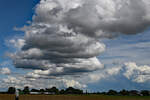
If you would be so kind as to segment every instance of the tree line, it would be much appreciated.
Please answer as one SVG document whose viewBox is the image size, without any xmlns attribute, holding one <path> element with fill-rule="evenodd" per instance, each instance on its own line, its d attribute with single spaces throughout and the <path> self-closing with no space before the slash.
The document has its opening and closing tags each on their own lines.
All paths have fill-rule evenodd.
<svg viewBox="0 0 150 100">
<path fill-rule="evenodd" d="M 20 95 L 23 94 L 35 94 L 33 93 L 42 94 L 57 94 L 55 95 L 60 94 L 94 94 L 109 95 L 115 95 L 130 96 L 150 96 L 150 91 L 148 90 L 143 90 L 139 91 L 135 90 L 126 90 L 124 89 L 120 91 L 110 90 L 107 92 L 96 92 L 90 93 L 86 91 L 87 92 L 82 92 L 84 91 L 80 89 L 76 89 L 72 87 L 67 87 L 69 88 L 59 90 L 59 89 L 55 87 L 42 89 L 31 89 L 27 86 L 25 87 L 23 88 L 25 89 L 20 90 L 22 89 L 19 89 L 15 90 L 17 89 L 13 87 L 9 87 L 7 92 L 4 93 L 11 94 L 15 94 L 17 90 Z"/>
<path fill-rule="evenodd" d="M 55 87 L 42 89 L 29 89 L 29 87 L 27 86 L 25 87 L 23 88 L 25 89 L 20 90 L 22 89 L 18 89 L 16 90 L 14 87 L 9 87 L 7 93 L 10 94 L 15 94 L 16 92 L 17 91 L 20 93 L 18 94 L 31 94 L 35 93 L 40 94 L 46 94 L 44 93 L 51 94 L 83 94 L 83 90 L 72 88 L 74 87 L 71 87 L 64 89 L 59 90 L 59 89 Z"/>
<path fill-rule="evenodd" d="M 117 95 L 120 96 L 118 95 L 127 96 L 150 96 L 150 91 L 148 90 L 140 90 L 142 91 L 134 90 L 129 90 L 131 91 L 127 90 L 124 89 L 120 91 L 119 92 L 114 90 L 110 90 L 107 92 L 98 92 L 93 94 L 98 94 L 111 95 Z"/>
</svg>

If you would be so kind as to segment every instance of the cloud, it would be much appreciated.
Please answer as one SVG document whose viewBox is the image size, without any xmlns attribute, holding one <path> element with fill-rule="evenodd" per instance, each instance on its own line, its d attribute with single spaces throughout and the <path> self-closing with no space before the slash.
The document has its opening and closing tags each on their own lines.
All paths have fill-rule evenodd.
<svg viewBox="0 0 150 100">
<path fill-rule="evenodd" d="M 3 67 L 5 68 L 0 68 L 0 74 L 7 75 L 11 74 L 11 70 L 9 68 Z"/>
<path fill-rule="evenodd" d="M 43 88 L 44 82 L 42 82 L 42 84 L 39 82 L 43 80 L 37 80 L 27 79 L 23 76 L 9 76 L 5 78 L 3 78 L 1 83 L 3 87 L 4 88 L 11 87 L 9 86 L 14 86 L 14 87 L 22 89 L 23 88 L 26 86 L 29 86 L 31 88 L 40 88 L 41 85 Z"/>
<path fill-rule="evenodd" d="M 148 81 L 150 81 L 149 74 L 150 76 L 150 66 L 147 65 L 139 66 L 135 63 L 133 62 L 129 62 L 124 64 L 125 68 L 125 72 L 123 74 L 125 77 L 135 82 L 140 83 L 144 83 Z"/>
<path fill-rule="evenodd" d="M 46 70 L 36 70 L 34 72 L 33 71 L 31 75 L 38 75 L 36 74 L 42 75 L 55 76 L 70 75 L 82 74 L 83 73 L 90 72 L 98 70 L 102 68 L 102 66 L 97 59 L 98 58 L 94 58 L 90 59 L 85 59 L 88 61 L 83 60 L 83 62 L 81 58 L 81 62 L 83 63 L 71 64 L 72 63 L 68 64 L 61 64 L 57 65 L 60 67 L 54 66 L 56 65 L 47 64 L 51 66 Z M 42 69 L 43 66 L 41 66 L 41 69 Z"/>
<path fill-rule="evenodd" d="M 109 79 L 109 78 L 114 76 L 120 74 L 120 73 L 122 69 L 122 67 L 120 66 L 117 67 L 117 66 L 113 67 L 109 68 L 111 67 L 105 68 L 104 69 L 99 71 L 95 73 L 92 73 L 88 75 L 88 79 L 89 83 L 94 83 L 105 79 Z"/>
<path fill-rule="evenodd" d="M 19 39 L 21 38 L 17 39 L 12 39 L 7 42 L 11 43 L 9 44 L 12 45 L 16 48 L 21 49 L 22 47 L 25 43 L 24 44 L 25 40 L 23 39 Z"/>
<path fill-rule="evenodd" d="M 68 80 L 64 79 L 61 81 L 65 84 L 63 85 L 68 88 L 69 87 L 84 88 L 88 87 L 84 84 L 82 84 L 77 81 L 73 80 Z"/>
<path fill-rule="evenodd" d="M 93 73 L 94 72 L 90 73 L 82 74 L 82 77 L 80 74 L 77 76 L 73 76 L 71 78 L 69 74 L 69 76 L 59 76 L 57 75 L 52 77 L 52 75 L 49 75 L 48 71 L 35 70 L 32 72 L 30 72 L 25 75 L 14 75 L 8 76 L 2 79 L 1 82 L 2 86 L 4 87 L 14 86 L 17 88 L 23 88 L 23 86 L 28 86 L 31 88 L 48 88 L 54 86 L 58 87 L 59 88 L 66 88 L 72 86 L 70 87 L 81 88 L 87 88 L 87 85 L 92 83 L 96 83 L 98 82 L 100 83 L 107 80 L 116 80 L 117 77 L 123 76 L 123 77 L 128 79 L 128 81 L 130 81 L 134 83 L 143 84 L 150 81 L 149 74 L 150 76 L 150 66 L 146 65 L 143 65 L 139 66 L 134 62 L 127 62 L 122 65 L 117 66 L 109 67 L 104 68 Z M 124 79 L 120 79 L 123 80 L 124 82 Z M 54 73 L 56 73 L 55 71 Z"/>
<path fill-rule="evenodd" d="M 32 21 L 29 26 L 24 26 L 21 30 L 25 33 L 24 37 L 17 40 L 11 40 L 10 42 L 14 44 L 14 47 L 21 48 L 14 53 L 7 54 L 12 58 L 15 67 L 17 68 L 30 69 L 34 71 L 28 73 L 28 77 L 42 77 L 48 76 L 61 77 L 69 75 L 74 77 L 74 76 L 78 75 L 82 77 L 86 74 L 97 71 L 103 70 L 104 67 L 97 57 L 105 51 L 105 45 L 99 41 L 104 38 L 114 38 L 122 34 L 130 35 L 135 34 L 142 32 L 150 26 L 149 14 L 150 10 L 149 2 L 145 0 L 84 0 L 41 0 L 39 4 L 38 3 L 35 10 L 35 14 Z M 97 80 L 108 77 L 108 76 L 115 75 L 119 72 L 120 68 L 108 69 L 98 76 L 96 75 L 90 76 L 92 80 Z M 80 85 L 77 83 L 72 81 L 71 83 Z"/>
<path fill-rule="evenodd" d="M 15 88 L 21 89 L 25 87 L 25 86 L 29 86 L 31 88 L 41 89 L 42 88 L 49 88 L 55 86 L 58 88 L 66 88 L 72 86 L 70 87 L 81 88 L 86 88 L 86 85 L 85 84 L 81 84 L 81 83 L 75 80 L 64 79 L 62 78 L 63 79 L 58 79 L 52 80 L 40 78 L 36 79 L 37 78 L 29 78 L 25 77 L 25 75 L 23 76 L 20 75 L 16 76 L 8 76 L 5 78 L 3 78 L 1 82 L 0 81 L 1 85 L 0 87 L 2 88 L 6 88 L 12 86 L 17 87 Z"/>
<path fill-rule="evenodd" d="M 150 41 L 148 37 L 150 36 L 149 31 L 149 29 L 146 30 L 146 31 L 140 34 L 134 35 L 132 36 L 128 35 L 124 35 L 114 39 L 105 39 L 102 41 L 106 46 L 107 47 L 104 53 L 99 56 L 98 58 L 102 60 L 100 61 L 107 66 L 113 66 L 114 63 L 118 63 L 123 64 L 125 62 L 136 62 L 137 64 L 144 65 L 148 65 L 150 64 L 149 60 L 150 54 L 149 56 L 150 47 L 147 45 L 150 45 Z"/>
<path fill-rule="evenodd" d="M 88 66 L 96 66 L 94 70 L 98 68 L 97 66 L 102 66 L 95 57 L 105 50 L 105 45 L 99 42 L 99 38 L 106 36 L 110 37 L 117 33 L 130 34 L 134 34 L 142 31 L 149 26 L 149 21 L 142 18 L 147 15 L 147 10 L 145 4 L 142 0 L 137 1 L 133 0 L 116 0 L 118 1 L 110 0 L 103 1 L 101 0 L 76 0 L 72 1 L 66 0 L 61 1 L 61 0 L 42 0 L 36 7 L 36 13 L 33 17 L 33 21 L 30 26 L 21 29 L 25 31 L 25 35 L 24 40 L 20 40 L 17 46 L 21 44 L 22 50 L 18 52 L 12 57 L 14 61 L 15 66 L 25 68 L 27 65 L 27 68 L 40 69 L 38 68 L 44 69 L 48 69 L 53 66 L 65 68 L 69 66 L 78 66 L 82 68 L 84 66 L 88 63 L 87 69 L 89 69 Z M 91 62 L 96 62 L 94 64 Z M 16 41 L 12 41 L 13 43 Z"/>
<path fill-rule="evenodd" d="M 123 79 L 123 77 L 134 83 L 144 84 L 145 83 L 149 83 L 150 81 L 150 77 L 149 79 L 150 73 L 150 66 L 146 65 L 142 65 L 138 66 L 135 62 L 126 62 L 126 63 L 113 66 L 104 68 L 102 71 L 102 69 L 94 73 L 91 73 L 86 76 L 83 77 L 85 78 L 80 80 L 84 81 L 88 83 L 91 83 L 100 82 L 104 80 L 109 80 L 116 79 L 118 77 L 122 77 Z"/>
<path fill-rule="evenodd" d="M 72 1 L 66 0 L 61 1 L 61 0 L 54 1 L 52 0 L 48 0 L 44 1 L 42 0 L 40 4 L 37 6 L 36 13 L 37 14 L 34 18 L 35 22 L 40 22 L 56 24 L 64 24 L 66 25 L 75 31 L 80 32 L 89 36 L 95 36 L 103 34 L 101 33 L 96 33 L 100 30 L 104 32 L 105 34 L 111 32 L 118 32 L 126 34 L 132 34 L 137 33 L 144 30 L 145 28 L 149 26 L 149 21 L 144 18 L 145 16 L 149 15 L 148 5 L 144 1 L 140 0 L 138 2 L 135 0 L 116 0 L 118 1 L 112 0 L 104 0 L 106 1 L 98 0 L 76 0 Z M 51 13 L 46 13 L 49 12 Z"/>
</svg>

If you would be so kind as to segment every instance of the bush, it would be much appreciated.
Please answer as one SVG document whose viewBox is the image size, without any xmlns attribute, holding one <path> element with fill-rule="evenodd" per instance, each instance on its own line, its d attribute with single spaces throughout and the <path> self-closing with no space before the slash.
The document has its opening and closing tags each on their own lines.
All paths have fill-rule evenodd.
<svg viewBox="0 0 150 100">
<path fill-rule="evenodd" d="M 129 91 L 128 91 L 124 89 L 120 91 L 119 94 L 124 95 L 129 95 Z"/>
<path fill-rule="evenodd" d="M 7 93 L 10 94 L 15 94 L 16 90 L 14 87 L 9 87 Z"/>
<path fill-rule="evenodd" d="M 146 90 L 142 90 L 141 93 L 143 96 L 150 96 L 150 92 L 149 94 L 150 91 Z"/>
</svg>

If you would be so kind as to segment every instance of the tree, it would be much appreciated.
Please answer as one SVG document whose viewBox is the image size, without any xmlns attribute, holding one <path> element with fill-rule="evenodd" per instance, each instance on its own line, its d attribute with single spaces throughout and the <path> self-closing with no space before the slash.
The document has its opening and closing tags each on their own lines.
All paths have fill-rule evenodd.
<svg viewBox="0 0 150 100">
<path fill-rule="evenodd" d="M 142 90 L 141 93 L 143 96 L 149 96 L 150 95 L 150 91 L 146 90 Z"/>
<path fill-rule="evenodd" d="M 64 89 L 60 90 L 59 94 L 60 93 L 61 94 L 65 94 L 65 90 Z"/>
<path fill-rule="evenodd" d="M 46 91 L 47 92 L 54 94 L 58 94 L 59 92 L 59 90 L 55 87 L 51 87 L 53 88 L 47 88 Z"/>
<path fill-rule="evenodd" d="M 53 93 L 58 94 L 59 92 L 59 91 L 56 87 L 52 87 L 51 90 Z"/>
<path fill-rule="evenodd" d="M 117 91 L 113 90 L 109 90 L 107 94 L 110 95 L 116 95 L 117 93 Z"/>
<path fill-rule="evenodd" d="M 42 94 L 44 94 L 45 90 L 44 89 L 40 89 L 39 92 Z"/>
<path fill-rule="evenodd" d="M 131 90 L 130 92 L 129 90 L 129 95 L 136 96 L 136 95 L 140 95 L 139 91 L 135 90 Z"/>
<path fill-rule="evenodd" d="M 20 89 L 18 89 L 19 94 L 24 94 L 22 90 Z"/>
<path fill-rule="evenodd" d="M 70 87 L 65 90 L 65 94 L 83 94 L 83 90 L 72 88 L 74 87 Z"/>
<path fill-rule="evenodd" d="M 30 91 L 28 86 L 26 86 L 25 88 L 24 86 L 23 93 L 26 94 L 30 94 Z"/>
<path fill-rule="evenodd" d="M 37 89 L 31 89 L 31 92 L 39 92 L 39 90 Z"/>
<path fill-rule="evenodd" d="M 101 92 L 101 94 L 106 95 L 108 93 L 105 92 Z"/>
<path fill-rule="evenodd" d="M 128 91 L 124 89 L 119 92 L 121 95 L 129 95 L 129 91 Z"/>
<path fill-rule="evenodd" d="M 8 92 L 6 93 L 11 94 L 15 94 L 16 90 L 15 87 L 9 87 L 8 90 Z"/>
</svg>

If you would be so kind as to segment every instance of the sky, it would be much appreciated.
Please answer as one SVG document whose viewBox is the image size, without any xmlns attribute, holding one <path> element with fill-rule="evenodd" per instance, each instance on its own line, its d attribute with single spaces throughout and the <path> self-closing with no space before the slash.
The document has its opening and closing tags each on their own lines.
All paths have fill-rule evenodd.
<svg viewBox="0 0 150 100">
<path fill-rule="evenodd" d="M 150 1 L 146 0 L 124 0 L 70 0 L 12 0 L 14 1 L 6 0 L 1 0 L 0 3 L 0 65 L 0 85 L 1 90 L 5 89 L 10 86 L 13 86 L 17 88 L 23 88 L 23 86 L 28 86 L 32 88 L 46 88 L 54 86 L 61 88 L 71 87 L 80 88 L 91 91 L 107 91 L 111 89 L 119 90 L 126 89 L 130 90 L 134 89 L 141 90 L 146 89 L 150 90 L 150 62 L 149 58 L 150 46 Z"/>
<path fill-rule="evenodd" d="M 32 20 L 32 17 L 35 5 L 40 1 L 36 0 L 16 0 L 12 1 L 8 0 L 1 0 L 0 3 L 0 10 L 1 14 L 0 15 L 1 16 L 0 23 L 1 21 L 0 28 L 1 26 L 0 31 L 0 41 L 1 45 L 0 46 L 1 50 L 0 57 L 1 55 L 0 61 L 3 61 L 3 55 L 6 51 L 7 50 L 8 50 L 7 46 L 5 44 L 6 39 L 8 39 L 16 35 L 16 34 L 19 35 L 21 34 L 22 35 L 21 33 L 14 30 L 14 27 L 20 27 L 24 26 L 27 22 L 28 21 Z"/>
</svg>

